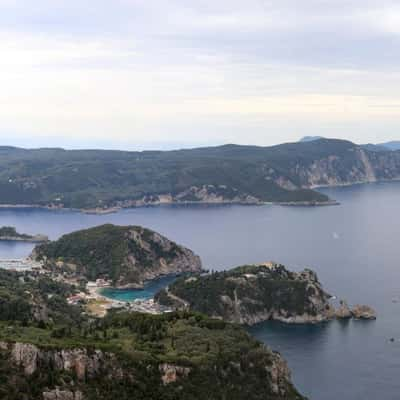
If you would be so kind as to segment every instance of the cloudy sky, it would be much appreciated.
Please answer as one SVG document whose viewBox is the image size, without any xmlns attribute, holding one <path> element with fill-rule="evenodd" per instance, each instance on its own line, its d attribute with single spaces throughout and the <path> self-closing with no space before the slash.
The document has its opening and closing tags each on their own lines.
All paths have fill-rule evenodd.
<svg viewBox="0 0 400 400">
<path fill-rule="evenodd" d="M 123 149 L 168 148 L 234 143 L 267 145 L 295 140 L 304 135 L 319 135 L 350 139 L 357 142 L 377 142 L 400 138 L 400 1 L 383 0 L 107 0 L 0 0 L 0 143 L 30 147 L 47 146 L 119 148 Z"/>
</svg>

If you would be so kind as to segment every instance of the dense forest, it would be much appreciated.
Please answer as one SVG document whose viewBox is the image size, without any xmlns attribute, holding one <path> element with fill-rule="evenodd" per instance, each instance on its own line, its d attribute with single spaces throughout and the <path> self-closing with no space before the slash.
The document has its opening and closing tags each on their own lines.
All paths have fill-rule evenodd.
<svg viewBox="0 0 400 400">
<path fill-rule="evenodd" d="M 0 398 L 10 400 L 42 400 L 47 392 L 50 397 L 56 391 L 62 391 L 66 399 L 108 400 L 116 395 L 119 399 L 166 400 L 246 399 L 297 400 L 303 399 L 291 384 L 288 369 L 280 356 L 266 348 L 239 327 L 195 313 L 181 312 L 158 315 L 139 314 L 115 311 L 100 319 L 76 314 L 77 308 L 61 300 L 72 288 L 40 278 L 30 277 L 26 274 L 0 271 L 1 304 L 0 309 Z M 38 319 L 35 310 L 38 306 L 48 311 Z M 77 392 L 82 397 L 74 397 Z"/>
<path fill-rule="evenodd" d="M 54 269 L 90 280 L 101 278 L 112 280 L 114 284 L 119 285 L 132 283 L 141 284 L 144 280 L 168 273 L 201 271 L 201 261 L 193 252 L 153 231 L 139 226 L 118 226 L 110 224 L 106 224 L 95 227 L 66 234 L 57 240 L 39 245 L 33 250 L 33 257 L 39 261 L 44 261 L 46 269 Z"/>
<path fill-rule="evenodd" d="M 321 139 L 316 141 L 285 144 L 269 147 L 228 145 L 216 147 L 171 151 L 148 151 L 140 152 L 89 150 L 39 149 L 32 150 L 9 147 L 0 147 L 0 204 L 30 204 L 85 208 L 135 204 L 133 200 L 140 200 L 144 204 L 157 203 L 159 195 L 171 195 L 171 201 L 206 201 L 211 196 L 218 196 L 226 201 L 317 202 L 328 201 L 327 197 L 309 188 L 316 184 L 339 184 L 357 181 L 368 181 L 369 163 L 376 179 L 392 179 L 400 175 L 400 152 L 376 152 L 366 150 L 348 141 Z M 194 187 L 198 189 L 207 188 L 207 193 L 200 195 L 189 191 Z"/>
<path fill-rule="evenodd" d="M 268 319 L 279 319 L 284 320 L 291 317 L 302 317 L 306 315 L 312 319 L 324 314 L 330 295 L 325 292 L 320 284 L 316 275 L 313 271 L 307 269 L 300 272 L 294 272 L 287 270 L 282 264 L 269 263 L 258 265 L 246 265 L 234 268 L 228 271 L 213 272 L 209 274 L 195 277 L 181 277 L 157 294 L 156 299 L 162 304 L 180 309 L 189 309 L 229 321 L 247 324 L 251 324 Z"/>
</svg>

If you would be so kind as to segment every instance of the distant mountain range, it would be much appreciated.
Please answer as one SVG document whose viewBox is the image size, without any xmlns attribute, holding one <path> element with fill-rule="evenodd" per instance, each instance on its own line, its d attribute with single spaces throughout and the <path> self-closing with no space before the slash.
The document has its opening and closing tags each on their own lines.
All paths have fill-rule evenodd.
<svg viewBox="0 0 400 400">
<path fill-rule="evenodd" d="M 372 151 L 386 151 L 388 150 L 393 151 L 400 150 L 400 141 L 391 141 L 387 142 L 374 144 L 371 143 L 362 145 L 361 146 L 367 150 Z M 299 142 L 306 142 L 313 141 L 325 138 L 321 136 L 305 136 L 299 140 L 301 141 Z"/>
<path fill-rule="evenodd" d="M 380 150 L 342 140 L 322 139 L 288 143 L 270 147 L 246 146 L 230 144 L 222 146 L 169 151 L 149 151 L 139 152 L 96 150 L 32 149 L 0 147 L 0 205 L 18 205 L 25 204 L 42 206 L 96 209 L 119 207 L 130 207 L 171 203 L 234 203 L 257 204 L 268 202 L 291 204 L 329 204 L 329 198 L 314 189 L 319 186 L 329 186 L 386 180 L 400 179 L 400 151 Z"/>
</svg>

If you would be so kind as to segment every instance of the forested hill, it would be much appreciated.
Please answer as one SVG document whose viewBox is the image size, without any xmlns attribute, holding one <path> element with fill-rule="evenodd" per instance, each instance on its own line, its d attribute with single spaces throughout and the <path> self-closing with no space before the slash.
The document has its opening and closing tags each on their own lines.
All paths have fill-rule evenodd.
<svg viewBox="0 0 400 400">
<path fill-rule="evenodd" d="M 182 312 L 155 315 L 115 311 L 100 319 L 87 316 L 82 307 L 69 305 L 65 299 L 76 291 L 74 287 L 47 278 L 41 274 L 4 271 L 0 269 L 0 400 L 105 400 L 114 399 L 169 400 L 215 400 L 219 399 L 240 400 L 305 400 L 293 386 L 287 364 L 281 356 L 249 336 L 245 330 L 233 325 L 194 313 Z"/>
<path fill-rule="evenodd" d="M 110 224 L 106 224 L 66 234 L 56 241 L 44 243 L 35 247 L 31 257 L 44 263 L 45 269 L 62 272 L 66 276 L 91 280 L 101 278 L 113 281 L 115 286 L 133 287 L 142 286 L 146 281 L 170 274 L 201 272 L 201 259 L 190 250 L 171 241 L 158 233 L 139 226 L 117 226 Z"/>
<path fill-rule="evenodd" d="M 319 185 L 337 185 L 400 178 L 400 151 L 369 151 L 348 141 L 329 139 L 320 139 L 315 141 L 285 144 L 269 147 L 245 146 L 233 145 L 172 151 L 156 151 L 134 152 L 99 150 L 25 149 L 9 147 L 0 147 L 0 204 L 20 204 L 51 205 L 81 208 L 120 206 L 137 206 L 149 204 L 188 202 L 237 203 L 282 202 L 326 202 L 327 197 L 311 189 Z"/>
</svg>

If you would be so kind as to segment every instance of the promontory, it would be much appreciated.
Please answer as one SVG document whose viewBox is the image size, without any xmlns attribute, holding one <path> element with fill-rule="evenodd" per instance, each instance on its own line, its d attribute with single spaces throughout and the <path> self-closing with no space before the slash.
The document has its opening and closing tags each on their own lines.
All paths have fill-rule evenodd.
<svg viewBox="0 0 400 400">
<path fill-rule="evenodd" d="M 45 235 L 40 234 L 34 235 L 22 234 L 18 232 L 17 231 L 15 227 L 9 226 L 2 226 L 4 227 L 0 227 L 0 241 L 21 241 L 26 242 L 39 243 L 48 241 L 48 237 Z"/>
<path fill-rule="evenodd" d="M 36 246 L 32 253 L 31 257 L 37 261 L 41 261 L 46 269 L 62 273 L 67 276 L 89 280 L 103 279 L 111 281 L 112 285 L 116 287 L 141 287 L 145 281 L 157 278 L 165 275 L 195 272 L 200 272 L 202 268 L 200 258 L 190 250 L 177 244 L 156 232 L 139 226 L 118 226 L 110 224 L 100 226 L 70 233 L 63 236 L 57 240 Z"/>
<path fill-rule="evenodd" d="M 268 320 L 277 320 L 288 323 L 313 323 L 326 321 L 335 318 L 342 319 L 346 318 L 373 319 L 376 313 L 370 308 L 365 306 L 360 313 L 360 305 L 352 309 L 343 309 L 348 303 L 342 302 L 341 307 L 336 310 L 329 300 L 333 297 L 324 290 L 315 272 L 309 269 L 298 272 L 290 271 L 280 264 L 272 262 L 262 264 L 241 266 L 228 271 L 217 272 L 189 277 L 182 277 L 156 295 L 156 299 L 159 303 L 178 309 L 188 309 L 200 312 L 227 321 L 242 324 L 251 325 Z M 368 313 L 363 311 L 368 308 Z"/>
</svg>

